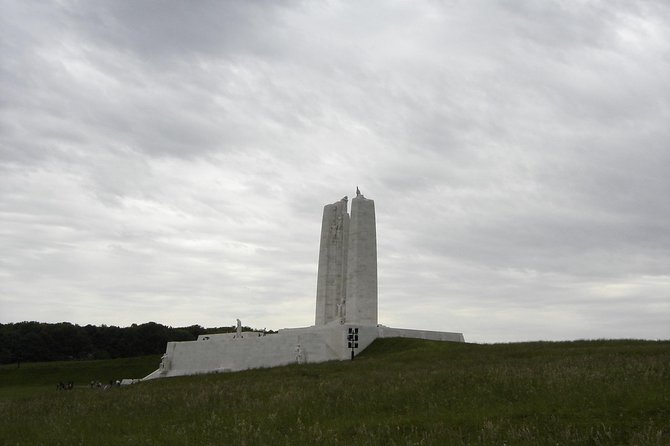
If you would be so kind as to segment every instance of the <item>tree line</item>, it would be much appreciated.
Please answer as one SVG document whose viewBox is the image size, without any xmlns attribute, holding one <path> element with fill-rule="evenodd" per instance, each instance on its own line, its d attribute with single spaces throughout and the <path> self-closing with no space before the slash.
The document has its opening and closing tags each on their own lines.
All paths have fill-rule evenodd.
<svg viewBox="0 0 670 446">
<path fill-rule="evenodd" d="M 236 326 L 210 328 L 204 328 L 199 325 L 175 328 L 151 322 L 123 327 L 102 325 L 98 326 L 91 325 L 81 326 L 66 322 L 54 323 L 30 322 L 0 324 L 0 364 L 28 362 L 67 360 L 104 359 L 139 356 L 164 353 L 168 341 L 195 341 L 199 335 L 206 334 L 235 332 Z M 264 329 L 256 331 L 271 332 Z M 243 330 L 251 330 L 248 326 Z"/>
</svg>

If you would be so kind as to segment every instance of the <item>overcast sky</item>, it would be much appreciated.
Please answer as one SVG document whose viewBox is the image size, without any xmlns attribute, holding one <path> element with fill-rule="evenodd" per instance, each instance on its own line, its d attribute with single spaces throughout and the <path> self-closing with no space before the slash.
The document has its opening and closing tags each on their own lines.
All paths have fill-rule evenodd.
<svg viewBox="0 0 670 446">
<path fill-rule="evenodd" d="M 379 322 L 390 326 L 462 332 L 472 342 L 601 338 L 670 339 L 670 5 L 664 1 L 284 1 L 0 1 L 0 323 L 28 320 L 122 326 L 153 321 L 169 325 L 232 326 L 238 317 L 248 326 L 273 329 L 313 325 L 322 205 L 355 195 L 356 186 L 377 205 Z"/>
</svg>

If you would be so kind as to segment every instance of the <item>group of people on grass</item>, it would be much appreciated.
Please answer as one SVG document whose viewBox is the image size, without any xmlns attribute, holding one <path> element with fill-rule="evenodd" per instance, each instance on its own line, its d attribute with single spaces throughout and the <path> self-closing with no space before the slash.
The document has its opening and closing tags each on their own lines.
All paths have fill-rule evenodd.
<svg viewBox="0 0 670 446">
<path fill-rule="evenodd" d="M 118 387 L 122 384 L 120 380 L 110 380 L 109 383 L 104 385 L 99 381 L 92 380 L 89 384 L 90 389 L 96 388 L 97 389 L 106 390 L 112 387 Z M 56 386 L 56 390 L 70 390 L 74 388 L 74 381 L 68 381 L 67 383 L 60 381 Z"/>
</svg>

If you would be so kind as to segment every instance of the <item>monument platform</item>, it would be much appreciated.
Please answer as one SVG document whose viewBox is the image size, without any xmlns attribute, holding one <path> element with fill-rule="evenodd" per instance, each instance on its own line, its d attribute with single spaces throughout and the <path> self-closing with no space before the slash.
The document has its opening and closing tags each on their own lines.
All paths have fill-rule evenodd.
<svg viewBox="0 0 670 446">
<path fill-rule="evenodd" d="M 464 342 L 462 333 L 443 332 L 394 328 L 381 325 L 373 326 L 333 323 L 300 328 L 283 329 L 275 334 L 265 334 L 257 332 L 243 332 L 239 335 L 232 333 L 208 335 L 201 335 L 196 341 L 176 342 L 169 342 L 159 368 L 143 380 L 167 377 L 213 373 L 233 372 L 257 368 L 266 368 L 298 363 L 316 363 L 334 360 L 347 360 L 359 354 L 377 338 L 403 337 L 441 341 Z"/>
</svg>

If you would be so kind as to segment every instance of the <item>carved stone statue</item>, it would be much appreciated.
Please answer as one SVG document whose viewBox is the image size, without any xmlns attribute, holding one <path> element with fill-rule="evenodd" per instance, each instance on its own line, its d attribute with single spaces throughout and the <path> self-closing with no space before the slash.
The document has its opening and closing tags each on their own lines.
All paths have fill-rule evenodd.
<svg viewBox="0 0 670 446">
<path fill-rule="evenodd" d="M 337 315 L 338 317 L 343 319 L 345 317 L 346 311 L 346 303 L 345 301 L 341 301 L 343 302 L 337 304 Z"/>
<path fill-rule="evenodd" d="M 302 364 L 304 361 L 304 353 L 301 344 L 297 344 L 296 349 L 295 347 L 296 361 L 298 364 Z"/>
<path fill-rule="evenodd" d="M 357 185 L 356 190 L 356 194 L 357 196 L 361 195 L 361 193 Z"/>
<path fill-rule="evenodd" d="M 168 371 L 169 370 L 170 362 L 167 353 L 166 353 L 162 355 L 161 360 L 160 367 L 159 365 L 160 370 L 164 371 Z"/>
</svg>

